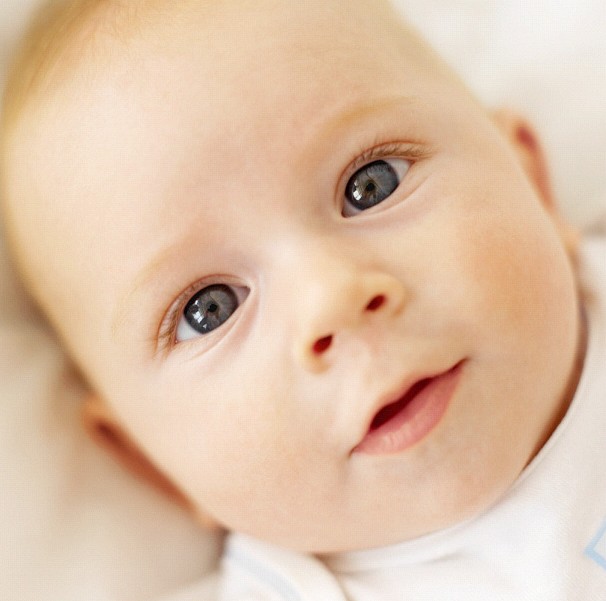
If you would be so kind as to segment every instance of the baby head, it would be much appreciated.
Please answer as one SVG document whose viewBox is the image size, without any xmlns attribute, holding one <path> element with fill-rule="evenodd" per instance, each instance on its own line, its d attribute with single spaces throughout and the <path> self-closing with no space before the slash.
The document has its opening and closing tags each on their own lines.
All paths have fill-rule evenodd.
<svg viewBox="0 0 606 601">
<path fill-rule="evenodd" d="M 147 0 L 74 0 L 45 20 L 11 79 L 5 109 L 2 159 L 6 225 L 15 257 L 30 289 L 95 392 L 87 405 L 87 422 L 124 461 L 167 479 L 196 515 L 207 515 L 225 527 L 303 551 L 321 553 L 383 545 L 419 536 L 476 515 L 501 497 L 551 434 L 572 399 L 582 353 L 578 295 L 564 227 L 556 216 L 538 140 L 526 123 L 509 114 L 490 115 L 385 1 L 371 0 L 192 0 L 169 4 Z"/>
</svg>

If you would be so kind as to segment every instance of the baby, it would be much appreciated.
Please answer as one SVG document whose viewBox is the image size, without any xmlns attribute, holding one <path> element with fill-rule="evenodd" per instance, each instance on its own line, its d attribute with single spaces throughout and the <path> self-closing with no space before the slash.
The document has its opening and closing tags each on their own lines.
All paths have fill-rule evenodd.
<svg viewBox="0 0 606 601">
<path fill-rule="evenodd" d="M 606 378 L 600 363 L 606 351 L 606 273 L 599 243 L 581 244 L 557 214 L 539 141 L 527 122 L 508 112 L 488 113 L 450 70 L 399 17 L 386 0 L 75 0 L 51 3 L 35 23 L 9 81 L 2 122 L 3 209 L 7 235 L 25 282 L 91 386 L 84 419 L 93 435 L 129 467 L 162 488 L 200 520 L 228 530 L 217 600 L 589 600 L 606 598 L 606 485 L 599 462 L 606 453 Z"/>
</svg>

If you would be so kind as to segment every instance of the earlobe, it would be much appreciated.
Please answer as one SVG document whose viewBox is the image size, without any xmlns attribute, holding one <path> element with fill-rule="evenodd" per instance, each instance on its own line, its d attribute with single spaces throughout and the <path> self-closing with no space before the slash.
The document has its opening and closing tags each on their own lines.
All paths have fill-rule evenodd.
<svg viewBox="0 0 606 601">
<path fill-rule="evenodd" d="M 194 508 L 189 500 L 146 456 L 123 427 L 106 402 L 98 396 L 90 393 L 84 402 L 82 412 L 82 421 L 85 429 L 94 441 L 111 455 L 125 468 L 134 475 L 143 480 L 191 514 L 204 528 L 214 531 L 222 530 L 221 526 L 209 515 Z"/>
<path fill-rule="evenodd" d="M 101 398 L 94 394 L 90 394 L 85 400 L 82 410 L 82 421 L 85 429 L 93 440 L 106 451 L 125 468 L 136 476 L 144 480 L 178 504 L 190 511 L 191 506 L 188 500 L 152 462 L 145 455 L 122 426 L 107 404 Z"/>
<path fill-rule="evenodd" d="M 81 414 L 82 420 L 85 430 L 89 435 L 97 444 L 116 458 L 121 458 L 124 452 L 128 452 L 129 445 L 126 434 L 119 425 L 117 421 L 105 403 L 97 396 L 93 394 L 89 394 L 86 398 L 83 405 Z"/>
<path fill-rule="evenodd" d="M 530 123 L 514 112 L 506 109 L 501 109 L 494 112 L 492 116 L 495 124 L 515 150 L 526 173 L 535 188 L 546 208 L 552 212 L 556 210 L 546 158 L 537 133 Z"/>
</svg>

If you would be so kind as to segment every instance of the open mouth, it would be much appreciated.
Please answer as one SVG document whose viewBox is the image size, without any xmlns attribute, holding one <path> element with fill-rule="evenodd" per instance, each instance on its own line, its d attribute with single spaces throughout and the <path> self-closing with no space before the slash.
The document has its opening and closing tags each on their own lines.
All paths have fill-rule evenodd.
<svg viewBox="0 0 606 601">
<path fill-rule="evenodd" d="M 366 434 L 353 451 L 369 454 L 383 454 L 396 453 L 409 448 L 421 440 L 438 424 L 445 413 L 459 381 L 464 362 L 462 360 L 450 369 L 440 374 L 418 380 L 411 386 L 396 400 L 385 405 L 377 411 L 371 421 Z"/>
<path fill-rule="evenodd" d="M 426 378 L 414 384 L 401 398 L 394 402 L 387 405 L 378 411 L 371 423 L 369 430 L 371 432 L 378 429 L 385 424 L 398 415 L 427 385 L 431 382 L 432 378 Z"/>
</svg>

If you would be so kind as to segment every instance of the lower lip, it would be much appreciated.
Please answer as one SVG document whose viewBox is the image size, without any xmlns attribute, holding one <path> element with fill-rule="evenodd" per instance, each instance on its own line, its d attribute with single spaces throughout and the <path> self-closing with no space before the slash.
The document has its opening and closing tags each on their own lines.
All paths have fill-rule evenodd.
<svg viewBox="0 0 606 601">
<path fill-rule="evenodd" d="M 438 425 L 444 415 L 456 388 L 462 372 L 463 361 L 450 370 L 432 379 L 398 414 L 375 430 L 369 431 L 362 441 L 352 451 L 374 455 L 398 453 L 408 449 L 420 441 Z"/>
</svg>

